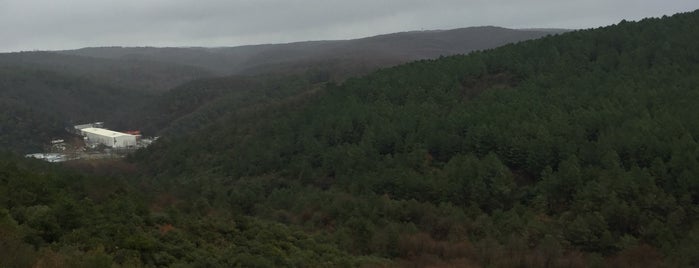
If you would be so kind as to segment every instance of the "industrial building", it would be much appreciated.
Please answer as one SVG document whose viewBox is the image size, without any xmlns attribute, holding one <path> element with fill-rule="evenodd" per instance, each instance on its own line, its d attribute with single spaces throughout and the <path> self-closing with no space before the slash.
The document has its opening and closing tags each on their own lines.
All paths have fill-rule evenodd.
<svg viewBox="0 0 699 268">
<path fill-rule="evenodd" d="M 100 128 L 88 127 L 80 130 L 82 134 L 86 139 L 88 144 L 103 144 L 109 147 L 115 148 L 119 148 L 132 147 L 137 145 L 137 137 L 139 136 L 113 131 L 109 130 Z"/>
</svg>

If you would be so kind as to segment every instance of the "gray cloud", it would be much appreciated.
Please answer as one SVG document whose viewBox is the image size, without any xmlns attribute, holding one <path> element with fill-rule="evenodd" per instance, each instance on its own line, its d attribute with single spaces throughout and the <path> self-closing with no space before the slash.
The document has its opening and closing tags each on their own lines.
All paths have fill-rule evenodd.
<svg viewBox="0 0 699 268">
<path fill-rule="evenodd" d="M 573 1 L 565 0 L 386 0 L 355 0 L 351 1 L 325 0 L 139 0 L 104 1 L 100 0 L 0 0 L 0 51 L 63 49 L 93 46 L 231 46 L 247 44 L 270 43 L 327 39 L 347 39 L 400 31 L 428 29 L 445 29 L 471 26 L 492 25 L 516 28 L 548 27 L 555 28 L 589 28 L 616 23 L 622 19 L 633 20 L 651 16 L 655 17 L 693 10 L 699 7 L 696 0 L 602 0 Z"/>
</svg>

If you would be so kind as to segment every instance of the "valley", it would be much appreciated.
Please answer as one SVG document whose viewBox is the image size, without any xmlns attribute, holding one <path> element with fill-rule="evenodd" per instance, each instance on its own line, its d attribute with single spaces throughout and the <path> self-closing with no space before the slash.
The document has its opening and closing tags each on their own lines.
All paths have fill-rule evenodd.
<svg viewBox="0 0 699 268">
<path fill-rule="evenodd" d="M 69 51 L 0 53 L 0 154 L 0 267 L 693 267 L 699 265 L 699 131 L 699 37 L 699 10 L 584 30 L 517 30 L 495 27 L 476 27 L 451 30 L 405 32 L 344 41 L 320 41 L 235 47 L 97 47 Z M 86 125 L 79 133 L 98 146 L 130 149 L 121 157 L 88 157 L 57 163 L 23 157 L 47 146 L 80 150 L 83 138 L 66 132 L 64 128 L 101 120 L 109 125 Z M 104 129 L 139 130 L 142 137 L 153 137 L 145 147 L 137 144 L 135 134 L 115 133 L 126 138 L 98 140 Z"/>
</svg>

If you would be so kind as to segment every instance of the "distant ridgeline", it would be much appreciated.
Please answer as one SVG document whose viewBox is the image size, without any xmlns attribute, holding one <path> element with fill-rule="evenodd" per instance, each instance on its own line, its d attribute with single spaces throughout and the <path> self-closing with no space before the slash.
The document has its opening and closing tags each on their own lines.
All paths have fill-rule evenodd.
<svg viewBox="0 0 699 268">
<path fill-rule="evenodd" d="M 215 106 L 219 103 L 237 104 L 268 97 L 284 90 L 279 88 L 298 87 L 299 82 L 291 81 L 299 78 L 314 84 L 335 81 L 417 59 L 432 58 L 494 47 L 509 43 L 541 37 L 562 30 L 518 30 L 495 27 L 473 27 L 444 31 L 425 31 L 398 33 L 353 40 L 325 41 L 235 47 L 209 48 L 102 47 L 63 51 L 40 51 L 9 53 L 0 53 L 0 109 L 7 112 L 0 115 L 0 148 L 22 153 L 38 152 L 53 138 L 64 138 L 63 127 L 74 123 L 98 120 L 110 122 L 111 127 L 144 129 L 150 134 L 161 132 L 177 133 L 181 130 L 195 129 L 210 116 L 216 117 L 212 110 L 230 110 L 228 106 Z M 247 76 L 210 78 L 214 75 L 228 76 L 237 74 Z M 200 106 L 209 106 L 201 112 L 195 111 Z M 277 83 L 285 78 L 290 84 Z"/>
<path fill-rule="evenodd" d="M 593 266 L 626 267 L 699 267 L 699 146 L 695 137 L 699 135 L 699 11 L 553 36 L 471 54 L 410 63 L 314 91 L 239 109 L 235 106 L 183 137 L 166 137 L 131 157 L 124 170 L 139 166 L 140 177 L 132 173 L 115 183 L 34 172 L 11 158 L 0 162 L 0 234 L 10 239 L 0 247 L 0 266 L 37 265 L 53 261 L 67 265 L 180 266 L 401 266 L 582 267 Z"/>
</svg>

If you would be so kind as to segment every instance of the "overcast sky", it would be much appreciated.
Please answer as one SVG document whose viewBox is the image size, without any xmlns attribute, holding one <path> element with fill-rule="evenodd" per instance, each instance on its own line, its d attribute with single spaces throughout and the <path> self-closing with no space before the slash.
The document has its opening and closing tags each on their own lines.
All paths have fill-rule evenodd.
<svg viewBox="0 0 699 268">
<path fill-rule="evenodd" d="M 516 28 L 563 28 L 576 29 L 602 26 L 616 23 L 623 19 L 634 20 L 689 11 L 699 8 L 699 1 L 693 0 L 440 0 L 188 0 L 0 0 L 0 51 L 49 50 L 78 48 L 90 46 L 234 46 L 248 44 L 273 43 L 312 40 L 347 39 L 401 31 L 443 29 L 488 25 Z"/>
</svg>

